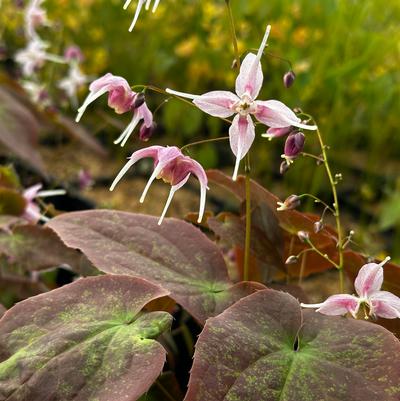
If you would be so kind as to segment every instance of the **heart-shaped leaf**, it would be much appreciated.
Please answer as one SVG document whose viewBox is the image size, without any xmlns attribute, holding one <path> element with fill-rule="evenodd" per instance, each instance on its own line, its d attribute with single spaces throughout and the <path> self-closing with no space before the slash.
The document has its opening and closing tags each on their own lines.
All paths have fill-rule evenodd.
<svg viewBox="0 0 400 401">
<path fill-rule="evenodd" d="M 400 372 L 400 360 L 392 357 L 400 352 L 400 344 L 393 335 L 381 327 L 370 323 L 338 317 L 327 317 L 312 311 L 302 312 L 299 304 L 291 295 L 272 290 L 263 290 L 242 299 L 218 316 L 208 320 L 197 342 L 189 386 L 185 401 L 331 401 L 336 400 L 357 401 L 376 400 L 394 401 L 400 398 L 399 376 Z"/>
<path fill-rule="evenodd" d="M 80 249 L 97 268 L 104 272 L 114 274 L 124 274 L 144 278 L 161 285 L 171 291 L 171 297 L 189 311 L 198 321 L 203 322 L 209 317 L 217 314 L 241 298 L 265 286 L 256 283 L 244 282 L 235 285 L 229 279 L 226 265 L 219 248 L 204 235 L 199 229 L 188 223 L 174 219 L 166 219 L 160 227 L 155 217 L 117 211 L 97 210 L 64 214 L 50 221 L 47 225 L 57 233 L 67 246 Z"/>
<path fill-rule="evenodd" d="M 44 400 L 63 401 L 135 401 L 151 386 L 163 368 L 166 353 L 163 347 L 154 339 L 170 327 L 172 316 L 165 312 L 141 313 L 141 309 L 151 300 L 168 294 L 168 292 L 144 280 L 121 276 L 102 276 L 80 280 L 59 289 L 23 301 L 6 312 L 0 321 L 0 401 L 40 401 Z"/>
<path fill-rule="evenodd" d="M 36 118 L 29 109 L 3 88 L 0 88 L 0 142 L 16 155 L 32 166 L 40 172 L 44 172 L 44 165 L 41 157 L 37 150 L 37 140 L 39 128 L 39 124 Z"/>
<path fill-rule="evenodd" d="M 0 232 L 0 254 L 7 258 L 10 266 L 16 266 L 21 273 L 28 271 L 37 271 L 66 265 L 78 274 L 85 275 L 92 275 L 97 272 L 92 265 L 81 252 L 68 248 L 53 231 L 46 227 L 27 224 L 14 227 L 10 232 Z"/>
</svg>

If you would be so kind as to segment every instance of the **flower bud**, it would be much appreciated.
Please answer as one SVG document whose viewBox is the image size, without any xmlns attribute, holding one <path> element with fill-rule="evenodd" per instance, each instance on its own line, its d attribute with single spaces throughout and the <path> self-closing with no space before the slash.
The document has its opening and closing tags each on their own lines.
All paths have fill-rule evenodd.
<svg viewBox="0 0 400 401">
<path fill-rule="evenodd" d="M 297 131 L 289 135 L 285 143 L 284 152 L 284 154 L 285 158 L 289 159 L 289 160 L 297 158 L 299 154 L 303 151 L 304 147 L 305 139 L 305 135 L 301 132 Z"/>
<path fill-rule="evenodd" d="M 262 136 L 269 139 L 270 140 L 274 139 L 273 138 L 285 136 L 291 133 L 294 129 L 294 127 L 292 126 L 287 126 L 289 127 L 275 128 L 269 128 L 265 134 L 262 134 Z"/>
<path fill-rule="evenodd" d="M 324 225 L 322 221 L 321 220 L 314 223 L 314 231 L 315 233 L 319 233 L 324 227 Z"/>
<path fill-rule="evenodd" d="M 305 231 L 299 231 L 297 234 L 299 239 L 303 242 L 305 243 L 309 242 L 309 233 Z"/>
<path fill-rule="evenodd" d="M 283 202 L 277 202 L 278 206 L 280 206 L 276 209 L 279 211 L 290 210 L 297 208 L 300 204 L 301 203 L 300 199 L 301 198 L 296 195 L 291 195 Z"/>
<path fill-rule="evenodd" d="M 70 45 L 72 46 L 67 47 L 64 53 L 64 57 L 68 62 L 73 61 L 82 62 L 84 58 L 83 54 L 81 50 L 78 46 L 74 45 Z"/>
<path fill-rule="evenodd" d="M 136 95 L 134 99 L 133 108 L 136 109 L 142 106 L 145 102 L 145 94 L 142 92 L 141 92 L 137 94 Z"/>
<path fill-rule="evenodd" d="M 290 165 L 287 161 L 283 161 L 280 166 L 280 174 L 282 175 L 286 173 L 290 167 Z"/>
<path fill-rule="evenodd" d="M 139 139 L 144 142 L 147 142 L 152 136 L 157 126 L 155 122 L 154 121 L 150 127 L 148 127 L 144 124 L 142 124 L 140 129 L 139 132 Z"/>
<path fill-rule="evenodd" d="M 288 88 L 292 86 L 295 80 L 296 76 L 294 72 L 292 71 L 290 71 L 286 73 L 283 78 L 283 82 L 285 87 Z"/>
<path fill-rule="evenodd" d="M 285 262 L 285 264 L 294 264 L 298 262 L 298 257 L 294 255 L 290 255 L 292 256 L 289 256 Z"/>
</svg>

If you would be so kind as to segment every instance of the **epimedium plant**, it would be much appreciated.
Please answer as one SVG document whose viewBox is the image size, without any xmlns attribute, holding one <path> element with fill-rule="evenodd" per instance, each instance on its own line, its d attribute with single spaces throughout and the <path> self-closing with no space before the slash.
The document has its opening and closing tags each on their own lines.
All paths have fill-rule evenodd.
<svg viewBox="0 0 400 401">
<path fill-rule="evenodd" d="M 152 182 L 159 177 L 172 186 L 161 218 L 112 210 L 96 210 L 65 213 L 51 219 L 42 218 L 37 200 L 38 196 L 61 194 L 41 192 L 39 185 L 24 190 L 9 169 L 2 170 L 0 185 L 7 195 L 8 215 L 0 221 L 0 252 L 4 278 L 15 278 L 15 268 L 22 269 L 21 276 L 31 284 L 40 283 L 43 272 L 54 266 L 67 265 L 79 279 L 58 289 L 37 288 L 39 294 L 22 301 L 4 313 L 0 321 L 0 401 L 73 400 L 149 400 L 288 400 L 400 400 L 400 362 L 392 356 L 400 351 L 399 341 L 385 327 L 387 320 L 400 318 L 400 268 L 386 260 L 376 263 L 351 250 L 352 232 L 344 233 L 337 190 L 341 177 L 333 172 L 328 159 L 328 148 L 313 117 L 300 110 L 293 111 L 278 100 L 256 101 L 263 83 L 262 59 L 271 28 L 267 28 L 257 53 L 239 54 L 230 0 L 225 0 L 238 75 L 235 92 L 213 91 L 199 96 L 148 85 L 131 86 L 124 78 L 108 74 L 91 83 L 88 96 L 78 112 L 77 122 L 93 101 L 107 93 L 109 106 L 118 114 L 132 112 L 132 121 L 114 143 L 125 146 L 140 121 L 139 138 L 148 141 L 156 129 L 153 114 L 147 106 L 145 96 L 152 91 L 180 100 L 228 123 L 230 136 L 204 140 L 178 148 L 174 146 L 151 146 L 135 151 L 112 183 L 110 190 L 114 190 L 121 179 L 141 158 L 153 158 L 154 167 L 140 200 L 144 201 Z M 324 201 L 311 194 L 291 195 L 283 202 L 251 179 L 250 152 L 258 126 L 267 126 L 266 138 L 286 137 L 281 170 L 286 171 L 300 155 L 324 165 L 332 190 L 333 201 Z M 219 171 L 205 171 L 198 162 L 186 154 L 188 147 L 216 141 L 228 141 L 236 160 L 232 179 Z M 340 293 L 319 304 L 310 304 L 305 293 L 287 282 L 336 267 Z M 187 217 L 188 222 L 165 217 L 175 192 L 185 185 L 193 173 L 200 183 L 200 212 Z M 223 212 L 215 216 L 205 211 L 208 187 L 225 189 L 243 205 L 239 214 Z M 195 352 L 186 396 L 176 381 L 182 351 L 175 340 L 177 332 L 183 337 L 189 356 Z M 321 150 L 320 156 L 304 152 L 305 130 L 315 131 Z M 320 216 L 296 211 L 303 198 L 312 198 L 322 209 Z M 345 272 L 352 279 L 358 296 L 346 294 Z M 139 0 L 131 31 L 142 9 L 151 7 L 151 1 Z M 283 78 L 286 86 L 293 84 L 295 74 L 291 72 Z M 245 175 L 238 175 L 242 159 L 245 165 Z M 328 214 L 333 216 L 335 227 L 328 224 Z M 37 15 L 42 24 L 45 20 L 42 12 Z M 195 334 L 200 334 L 194 348 Z M 17 198 L 18 208 L 11 207 Z M 160 2 L 154 1 L 153 12 Z"/>
</svg>

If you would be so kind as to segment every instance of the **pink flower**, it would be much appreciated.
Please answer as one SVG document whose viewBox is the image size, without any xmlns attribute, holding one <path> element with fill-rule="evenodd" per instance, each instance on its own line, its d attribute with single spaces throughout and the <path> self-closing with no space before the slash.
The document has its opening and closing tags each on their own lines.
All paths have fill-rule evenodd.
<svg viewBox="0 0 400 401">
<path fill-rule="evenodd" d="M 69 70 L 68 75 L 64 78 L 58 83 L 58 87 L 64 91 L 67 95 L 71 101 L 73 105 L 77 105 L 78 102 L 77 97 L 77 93 L 80 87 L 88 81 L 88 77 L 82 73 L 81 69 L 77 63 L 73 62 L 70 66 Z"/>
<path fill-rule="evenodd" d="M 48 23 L 47 15 L 46 10 L 42 8 L 42 4 L 44 0 L 32 0 L 27 6 L 25 13 L 25 27 L 28 38 L 32 39 L 37 37 L 36 28 L 50 24 Z"/>
<path fill-rule="evenodd" d="M 143 203 L 150 187 L 152 183 L 155 179 L 162 179 L 171 185 L 170 193 L 159 221 L 160 226 L 176 191 L 180 189 L 188 180 L 191 174 L 194 174 L 198 179 L 200 183 L 200 205 L 198 222 L 201 222 L 204 214 L 206 199 L 206 193 L 208 181 L 206 174 L 203 168 L 198 162 L 187 156 L 184 156 L 179 148 L 173 147 L 152 146 L 134 152 L 127 163 L 119 173 L 110 187 L 110 191 L 113 191 L 115 187 L 131 166 L 141 159 L 149 157 L 154 159 L 154 170 L 146 186 L 140 199 L 140 203 Z"/>
<path fill-rule="evenodd" d="M 239 74 L 236 80 L 236 93 L 225 91 L 212 91 L 199 96 L 166 89 L 168 93 L 187 98 L 193 99 L 193 103 L 203 111 L 213 116 L 225 118 L 235 115 L 232 122 L 229 132 L 231 149 L 236 157 L 236 163 L 232 180 L 236 180 L 240 162 L 248 152 L 255 138 L 255 127 L 251 115 L 262 123 L 274 128 L 281 128 L 292 126 L 312 130 L 318 127 L 303 124 L 293 111 L 281 102 L 276 100 L 260 101 L 256 100 L 263 84 L 263 75 L 261 63 L 261 58 L 267 42 L 271 27 L 268 26 L 257 55 L 250 53 L 243 60 Z"/>
<path fill-rule="evenodd" d="M 90 92 L 83 104 L 78 110 L 78 114 L 76 118 L 76 122 L 79 122 L 87 107 L 98 98 L 108 92 L 108 103 L 109 107 L 113 108 L 117 114 L 122 114 L 129 111 L 133 111 L 133 117 L 131 122 L 120 136 L 114 143 L 124 146 L 132 133 L 140 121 L 143 120 L 146 127 L 150 128 L 153 123 L 153 116 L 151 112 L 148 108 L 145 102 L 140 102 L 140 106 L 135 108 L 135 101 L 138 94 L 131 89 L 128 83 L 124 78 L 107 73 L 107 74 L 93 82 L 89 87 Z"/>
<path fill-rule="evenodd" d="M 33 38 L 27 45 L 25 49 L 19 50 L 16 54 L 15 59 L 17 63 L 21 65 L 22 69 L 22 74 L 27 77 L 31 77 L 37 70 L 43 67 L 46 61 L 50 61 L 58 63 L 65 63 L 65 60 L 61 57 L 47 53 L 46 50 L 49 46 L 47 43 L 38 38 Z"/>
<path fill-rule="evenodd" d="M 65 195 L 66 191 L 64 190 L 57 190 L 41 191 L 42 184 L 37 184 L 26 189 L 23 193 L 23 197 L 26 202 L 24 212 L 21 217 L 34 224 L 41 220 L 45 221 L 49 220 L 40 213 L 40 209 L 38 205 L 33 201 L 38 198 L 49 197 L 54 196 Z"/>
<path fill-rule="evenodd" d="M 67 62 L 82 62 L 84 58 L 84 56 L 79 46 L 74 45 L 70 45 L 65 49 L 64 53 L 64 57 Z"/>
<path fill-rule="evenodd" d="M 388 257 L 379 264 L 373 263 L 368 263 L 361 268 L 355 280 L 354 286 L 358 296 L 345 294 L 340 294 L 329 297 L 325 302 L 318 304 L 300 304 L 305 308 L 318 308 L 316 311 L 326 315 L 342 315 L 350 312 L 355 319 L 359 310 L 360 306 L 365 305 L 369 307 L 369 315 L 373 317 L 377 316 L 389 319 L 400 318 L 400 298 L 389 292 L 380 290 L 383 283 L 383 265 L 391 259 Z"/>
<path fill-rule="evenodd" d="M 135 26 L 143 6 L 144 4 L 146 10 L 149 10 L 151 2 L 151 0 L 138 0 L 138 2 L 134 18 L 130 26 L 129 31 L 131 32 Z M 154 13 L 157 9 L 160 2 L 160 0 L 155 0 L 153 5 L 152 12 Z M 132 0 L 126 0 L 126 1 L 123 7 L 125 11 L 126 10 L 130 4 Z"/>
</svg>

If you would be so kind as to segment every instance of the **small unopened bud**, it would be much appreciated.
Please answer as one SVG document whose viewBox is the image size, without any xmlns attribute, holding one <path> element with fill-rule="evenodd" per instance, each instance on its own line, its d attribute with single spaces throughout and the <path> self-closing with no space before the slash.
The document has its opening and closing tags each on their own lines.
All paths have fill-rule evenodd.
<svg viewBox="0 0 400 401">
<path fill-rule="evenodd" d="M 321 232 L 324 227 L 324 225 L 322 221 L 321 220 L 314 223 L 314 232 L 317 233 Z"/>
<path fill-rule="evenodd" d="M 290 134 L 287 139 L 285 143 L 284 152 L 284 157 L 290 160 L 297 158 L 304 148 L 305 139 L 305 135 L 303 133 L 299 132 L 295 132 L 291 134 Z"/>
<path fill-rule="evenodd" d="M 305 231 L 299 231 L 297 234 L 299 239 L 303 242 L 306 243 L 309 241 L 309 233 Z"/>
<path fill-rule="evenodd" d="M 289 256 L 285 262 L 285 264 L 294 264 L 298 262 L 298 257 L 294 255 L 290 255 L 292 256 Z"/>
<path fill-rule="evenodd" d="M 276 209 L 279 211 L 290 210 L 297 208 L 300 204 L 301 203 L 300 199 L 301 198 L 296 195 L 291 195 L 283 202 L 277 202 L 278 206 L 280 206 Z"/>
<path fill-rule="evenodd" d="M 294 72 L 293 71 L 289 71 L 284 75 L 283 80 L 284 85 L 286 88 L 290 88 L 293 84 L 295 80 L 296 76 Z"/>
<path fill-rule="evenodd" d="M 282 175 L 286 173 L 289 170 L 290 166 L 290 165 L 286 160 L 282 162 L 280 166 L 280 174 Z"/>
<path fill-rule="evenodd" d="M 148 127 L 144 124 L 142 124 L 140 129 L 139 132 L 139 139 L 144 142 L 147 142 L 152 136 L 157 126 L 155 122 L 154 121 L 150 127 Z"/>
<path fill-rule="evenodd" d="M 81 47 L 79 47 L 75 45 L 70 45 L 72 46 L 67 47 L 65 51 L 64 52 L 64 58 L 69 62 L 74 61 L 78 62 L 82 62 L 84 60 L 84 56 L 80 48 Z"/>
<path fill-rule="evenodd" d="M 141 93 L 136 94 L 133 105 L 134 109 L 136 109 L 142 106 L 145 102 L 145 94 L 143 92 L 139 92 Z"/>
</svg>

